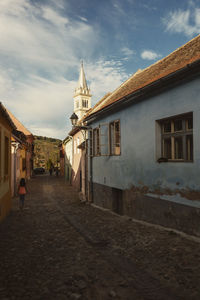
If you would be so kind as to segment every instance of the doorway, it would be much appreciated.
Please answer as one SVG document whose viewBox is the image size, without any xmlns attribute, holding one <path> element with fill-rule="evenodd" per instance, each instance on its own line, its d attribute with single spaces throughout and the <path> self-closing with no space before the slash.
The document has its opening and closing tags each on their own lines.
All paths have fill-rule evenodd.
<svg viewBox="0 0 200 300">
<path fill-rule="evenodd" d="M 112 188 L 112 210 L 118 214 L 123 215 L 123 190 L 115 188 Z"/>
</svg>

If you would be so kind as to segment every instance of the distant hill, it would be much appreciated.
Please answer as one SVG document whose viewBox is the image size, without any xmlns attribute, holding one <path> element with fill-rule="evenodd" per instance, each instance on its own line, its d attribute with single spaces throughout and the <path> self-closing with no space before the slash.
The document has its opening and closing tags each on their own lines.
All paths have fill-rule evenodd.
<svg viewBox="0 0 200 300">
<path fill-rule="evenodd" d="M 46 137 L 40 136 L 34 136 L 34 155 L 35 153 L 34 160 L 34 168 L 39 167 L 43 167 L 47 170 L 49 163 L 50 160 L 52 162 L 54 166 L 59 166 L 60 154 L 59 143 L 60 145 L 62 141 L 59 139 Z"/>
</svg>

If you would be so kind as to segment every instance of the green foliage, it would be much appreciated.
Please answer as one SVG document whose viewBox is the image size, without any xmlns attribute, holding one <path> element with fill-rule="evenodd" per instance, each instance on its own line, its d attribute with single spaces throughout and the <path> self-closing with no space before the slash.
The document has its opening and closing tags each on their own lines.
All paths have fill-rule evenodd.
<svg viewBox="0 0 200 300">
<path fill-rule="evenodd" d="M 34 155 L 35 153 L 34 160 L 34 167 L 43 167 L 49 169 L 50 165 L 52 164 L 55 166 L 57 166 L 60 159 L 60 152 L 59 145 L 61 142 L 61 140 L 53 138 L 38 136 L 34 136 Z"/>
<path fill-rule="evenodd" d="M 52 159 L 48 159 L 47 164 L 46 162 L 46 167 L 48 170 L 54 165 L 52 161 L 50 160 Z"/>
</svg>

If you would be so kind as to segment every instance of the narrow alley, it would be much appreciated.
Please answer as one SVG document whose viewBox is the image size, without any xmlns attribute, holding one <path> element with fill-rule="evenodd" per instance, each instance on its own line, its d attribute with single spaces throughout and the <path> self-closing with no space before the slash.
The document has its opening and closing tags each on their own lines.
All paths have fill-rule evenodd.
<svg viewBox="0 0 200 300">
<path fill-rule="evenodd" d="M 10 215 L 0 226 L 0 299 L 4 300 L 25 299 L 39 299 L 43 300 L 52 299 L 83 299 L 94 300 L 121 299 L 125 300 L 142 299 L 162 300 L 169 299 L 199 299 L 200 291 L 200 241 L 187 238 L 177 234 L 173 231 L 161 229 L 143 224 L 124 216 L 119 216 L 108 211 L 80 202 L 78 195 L 72 188 L 65 183 L 63 178 L 45 175 L 40 175 L 31 179 L 28 185 L 29 193 L 26 198 L 24 211 L 20 211 L 18 205 L 18 199 L 14 199 L 13 208 Z"/>
</svg>

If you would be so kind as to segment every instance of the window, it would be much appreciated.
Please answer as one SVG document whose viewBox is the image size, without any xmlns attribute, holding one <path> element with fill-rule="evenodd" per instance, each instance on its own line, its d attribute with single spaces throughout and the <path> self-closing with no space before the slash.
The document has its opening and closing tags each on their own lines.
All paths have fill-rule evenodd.
<svg viewBox="0 0 200 300">
<path fill-rule="evenodd" d="M 82 105 L 84 108 L 88 108 L 88 100 L 82 100 Z"/>
<path fill-rule="evenodd" d="M 158 121 L 161 127 L 161 154 L 162 158 L 173 161 L 193 161 L 193 113 L 189 113 L 183 115 L 177 116 L 163 120 Z"/>
<path fill-rule="evenodd" d="M 120 121 L 114 121 L 109 124 L 110 138 L 110 155 L 120 155 Z"/>
<path fill-rule="evenodd" d="M 5 142 L 4 157 L 4 176 L 8 176 L 9 172 L 9 139 L 6 135 L 5 137 Z"/>
<path fill-rule="evenodd" d="M 99 156 L 100 154 L 100 139 L 99 132 L 99 128 L 95 128 L 93 131 L 93 155 L 95 156 Z"/>
<path fill-rule="evenodd" d="M 26 169 L 26 158 L 22 158 L 22 170 L 25 171 Z"/>
<path fill-rule="evenodd" d="M 89 139 L 90 141 L 90 155 L 99 156 L 119 155 L 121 154 L 120 139 L 120 121 L 118 120 L 110 123 L 99 124 L 99 128 L 97 128 L 93 129 L 90 133 Z M 92 150 L 91 148 L 92 145 Z"/>
<path fill-rule="evenodd" d="M 89 135 L 88 133 L 89 141 L 89 146 L 88 144 L 89 148 L 89 154 L 91 158 L 93 155 L 93 130 L 91 130 L 93 129 L 89 130 Z"/>
<path fill-rule="evenodd" d="M 79 108 L 79 101 L 76 101 L 76 108 Z"/>
<path fill-rule="evenodd" d="M 101 124 L 100 127 L 100 152 L 102 156 L 108 156 L 110 154 L 109 151 L 109 124 L 105 123 L 106 124 Z"/>
</svg>

